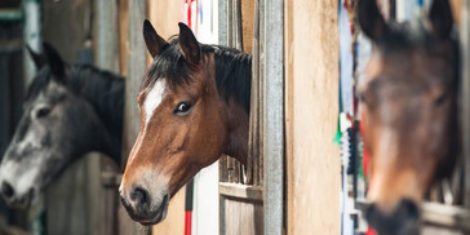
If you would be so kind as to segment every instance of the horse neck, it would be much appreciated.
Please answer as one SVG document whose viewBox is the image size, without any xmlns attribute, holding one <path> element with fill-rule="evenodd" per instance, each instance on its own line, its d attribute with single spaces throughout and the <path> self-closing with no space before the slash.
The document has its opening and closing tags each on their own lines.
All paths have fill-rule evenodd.
<svg viewBox="0 0 470 235">
<path fill-rule="evenodd" d="M 215 55 L 216 81 L 216 85 L 220 95 L 227 103 L 227 114 L 229 126 L 229 140 L 226 148 L 225 153 L 237 159 L 242 163 L 246 163 L 248 152 L 248 135 L 249 123 L 250 101 L 251 91 L 252 69 L 252 56 L 244 53 L 229 49 L 219 49 L 219 51 L 216 50 Z"/>
<path fill-rule="evenodd" d="M 108 72 L 102 71 L 87 65 L 73 65 L 70 70 L 70 79 L 67 83 L 69 88 L 75 92 L 78 96 L 82 97 L 92 105 L 107 133 L 100 133 L 103 138 L 95 138 L 97 143 L 93 143 L 96 149 L 110 156 L 119 164 L 121 159 L 121 145 L 123 121 L 123 108 L 124 82 L 123 78 Z"/>
</svg>

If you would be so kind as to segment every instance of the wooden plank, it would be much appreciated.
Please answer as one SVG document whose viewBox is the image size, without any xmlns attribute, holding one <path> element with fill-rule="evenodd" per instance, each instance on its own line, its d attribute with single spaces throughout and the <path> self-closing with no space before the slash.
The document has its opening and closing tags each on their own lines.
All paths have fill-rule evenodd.
<svg viewBox="0 0 470 235">
<path fill-rule="evenodd" d="M 339 54 L 337 24 L 337 17 L 338 1 L 332 0 L 285 0 L 286 42 L 285 41 L 286 90 L 285 102 L 289 108 L 286 110 L 287 152 L 287 166 L 288 234 L 340 234 L 340 191 L 341 187 L 340 170 L 340 157 L 338 147 L 334 145 L 332 141 L 336 130 L 336 122 L 338 114 L 338 68 Z"/>
<path fill-rule="evenodd" d="M 168 0 L 148 0 L 148 17 L 159 34 L 166 39 L 179 33 L 178 22 L 182 22 L 182 1 Z M 184 230 L 184 216 L 185 194 L 185 187 L 182 187 L 172 199 L 171 199 L 168 210 L 167 218 L 157 225 L 152 227 L 153 234 L 183 234 Z M 148 55 L 147 62 L 149 63 L 153 60 Z M 139 33 L 141 27 L 139 25 Z"/>
<path fill-rule="evenodd" d="M 219 193 L 227 197 L 231 197 L 233 199 L 241 199 L 253 201 L 262 201 L 263 199 L 263 188 L 258 186 L 253 186 L 241 184 L 233 183 L 225 183 L 221 182 L 220 184 L 219 182 Z"/>
<path fill-rule="evenodd" d="M 240 11 L 241 23 L 242 31 L 243 51 L 247 53 L 252 53 L 253 41 L 254 22 L 255 4 L 255 0 L 241 0 L 241 13 Z"/>
<path fill-rule="evenodd" d="M 69 169 L 47 190 L 45 202 L 46 206 L 47 230 L 50 234 L 115 234 L 115 219 L 114 206 L 117 201 L 115 190 L 103 189 L 100 182 L 101 166 L 101 155 L 91 154 L 77 162 Z M 78 51 L 85 47 L 85 40 L 91 31 L 89 14 L 95 9 L 90 1 L 73 2 L 67 1 L 45 1 L 43 5 L 44 24 L 43 29 L 44 41 L 49 42 L 57 48 L 63 58 L 68 62 L 74 62 Z M 69 22 L 66 24 L 56 24 L 56 22 Z M 109 53 L 115 53 L 112 49 Z M 75 19 L 84 19 L 79 21 Z"/>
<path fill-rule="evenodd" d="M 117 188 L 104 187 L 100 179 L 102 172 L 117 172 L 118 168 L 110 159 L 99 154 L 93 153 L 94 157 L 91 157 L 87 162 L 87 180 L 94 190 L 89 192 L 87 196 L 87 201 L 91 208 L 88 218 L 90 229 L 93 233 L 100 234 L 116 234 L 118 230 L 116 212 L 120 205 L 118 199 Z M 120 72 L 120 65 L 119 26 L 119 5 L 117 1 L 98 0 L 94 2 L 95 23 L 93 22 L 95 26 L 95 63 L 99 68 L 118 73 Z M 91 8 L 92 1 L 88 1 Z M 84 17 L 91 17 L 91 15 L 87 15 Z M 89 21 L 85 20 L 83 24 Z M 88 29 L 87 25 L 83 26 Z"/>
<path fill-rule="evenodd" d="M 462 96 L 462 101 L 459 103 L 463 104 L 462 109 L 461 117 L 462 123 L 462 143 L 469 143 L 470 139 L 470 108 L 468 104 L 470 103 L 470 66 L 462 66 L 462 84 L 461 88 Z M 465 2 L 462 8 L 462 21 L 460 29 L 460 37 L 462 56 L 462 65 L 468 65 L 470 60 L 470 14 L 470 1 L 465 1 Z M 463 144 L 463 153 L 462 151 L 464 170 L 465 174 L 464 179 L 464 205 L 470 209 L 470 145 L 469 144 Z"/>
<path fill-rule="evenodd" d="M 139 0 L 128 0 L 128 38 L 127 71 L 128 75 L 126 79 L 124 117 L 123 144 L 123 153 L 122 151 L 123 161 L 122 166 L 125 166 L 127 158 L 136 138 L 139 128 L 140 119 L 137 107 L 136 98 L 140 89 L 141 79 L 143 78 L 146 67 L 146 50 L 142 35 L 142 27 L 147 11 L 147 2 Z M 148 229 L 133 221 L 131 219 L 121 204 L 119 208 L 119 234 L 148 234 Z"/>
<path fill-rule="evenodd" d="M 127 68 L 128 60 L 127 62 L 128 56 L 129 47 L 128 34 L 128 25 L 129 11 L 128 7 L 129 5 L 128 0 L 120 0 L 119 3 L 119 39 L 120 52 L 119 50 L 120 56 L 120 72 L 122 76 L 126 77 L 127 75 Z"/>
<path fill-rule="evenodd" d="M 233 200 L 226 198 L 225 201 L 225 209 L 226 207 L 225 218 L 226 222 L 225 233 L 227 235 L 256 235 L 263 234 L 263 209 L 262 204 L 258 203 L 246 203 L 245 201 Z"/>
</svg>

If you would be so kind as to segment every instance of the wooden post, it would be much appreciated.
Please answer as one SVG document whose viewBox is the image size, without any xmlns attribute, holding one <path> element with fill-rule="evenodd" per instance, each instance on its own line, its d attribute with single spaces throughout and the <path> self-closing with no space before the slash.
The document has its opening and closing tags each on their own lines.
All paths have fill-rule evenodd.
<svg viewBox="0 0 470 235">
<path fill-rule="evenodd" d="M 338 72 L 339 50 L 337 23 L 338 1 L 332 0 L 286 0 L 285 32 L 285 52 L 286 86 L 285 90 L 286 124 L 287 200 L 288 234 L 341 234 L 340 202 L 341 176 L 339 148 L 332 142 L 336 132 L 338 112 L 338 86 L 339 76 Z"/>
<path fill-rule="evenodd" d="M 462 132 L 462 142 L 463 150 L 462 155 L 463 159 L 465 176 L 464 177 L 464 203 L 465 207 L 470 208 L 470 136 L 470 106 L 469 108 L 470 100 L 470 68 L 469 64 L 470 58 L 469 50 L 470 40 L 470 1 L 464 1 L 462 9 L 462 20 L 460 28 L 460 37 L 461 47 L 460 51 L 462 52 L 461 58 L 462 60 L 461 64 L 462 70 L 462 84 L 461 88 L 462 96 L 461 94 L 462 99 L 460 103 L 462 112 L 461 116 Z"/>
<path fill-rule="evenodd" d="M 125 95 L 124 121 L 123 142 L 123 149 L 122 153 L 123 159 L 122 165 L 124 168 L 128 156 L 137 136 L 139 129 L 139 125 L 140 119 L 136 101 L 142 79 L 146 70 L 146 50 L 142 34 L 142 26 L 147 14 L 147 1 L 137 0 L 128 0 L 128 39 L 129 49 L 127 57 L 128 62 Z M 149 234 L 149 229 L 143 227 L 139 224 L 131 220 L 124 208 L 120 204 L 119 211 L 119 234 Z"/>
</svg>

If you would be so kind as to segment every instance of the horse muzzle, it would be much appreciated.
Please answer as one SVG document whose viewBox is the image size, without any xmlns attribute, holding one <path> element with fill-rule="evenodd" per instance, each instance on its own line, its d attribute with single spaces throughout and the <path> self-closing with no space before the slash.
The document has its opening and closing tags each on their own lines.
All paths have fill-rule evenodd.
<svg viewBox="0 0 470 235">
<path fill-rule="evenodd" d="M 165 219 L 167 212 L 170 197 L 167 191 L 161 194 L 163 196 L 158 196 L 152 197 L 148 190 L 140 186 L 136 186 L 129 194 L 124 193 L 120 193 L 121 202 L 126 209 L 128 213 L 133 220 L 138 222 L 145 226 L 150 225 L 156 224 Z"/>
<path fill-rule="evenodd" d="M 377 204 L 372 204 L 366 208 L 365 215 L 368 222 L 378 233 L 380 235 L 414 235 L 419 234 L 419 210 L 415 202 L 411 200 L 407 199 L 402 199 L 393 211 L 389 213 L 384 212 Z"/>
<path fill-rule="evenodd" d="M 0 192 L 2 196 L 9 206 L 12 207 L 20 209 L 25 209 L 29 208 L 34 200 L 34 190 L 33 188 L 29 189 L 26 193 L 22 194 L 18 193 L 11 184 L 6 181 L 2 181 L 0 184 Z"/>
</svg>

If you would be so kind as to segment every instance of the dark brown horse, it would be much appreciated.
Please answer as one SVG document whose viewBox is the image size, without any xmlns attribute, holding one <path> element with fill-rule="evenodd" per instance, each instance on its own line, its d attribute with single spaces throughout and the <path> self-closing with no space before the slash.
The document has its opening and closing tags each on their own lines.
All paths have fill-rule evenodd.
<svg viewBox="0 0 470 235">
<path fill-rule="evenodd" d="M 142 90 L 138 97 L 138 105 L 141 117 L 139 134 L 130 154 L 120 188 L 122 202 L 133 219 L 143 224 L 155 224 L 165 218 L 169 199 L 201 169 L 216 161 L 223 153 L 239 159 L 242 163 L 246 161 L 248 142 L 248 128 L 251 79 L 251 56 L 236 50 L 215 46 L 200 44 L 187 26 L 181 23 L 179 37 L 166 41 L 161 38 L 149 22 L 145 20 L 143 31 L 147 47 L 154 60 L 146 76 Z"/>
<path fill-rule="evenodd" d="M 409 23 L 385 22 L 374 0 L 359 0 L 357 8 L 359 23 L 363 31 L 373 41 L 373 52 L 366 71 L 366 78 L 361 82 L 359 92 L 363 120 L 362 125 L 366 146 L 371 155 L 371 176 L 368 197 L 373 204 L 367 211 L 367 218 L 380 234 L 407 234 L 416 232 L 416 221 L 419 216 L 419 204 L 434 183 L 451 173 L 455 164 L 457 152 L 459 147 L 457 102 L 458 84 L 458 53 L 457 42 L 452 38 L 453 18 L 449 2 L 445 0 L 434 0 L 430 9 L 428 18 Z"/>
</svg>

